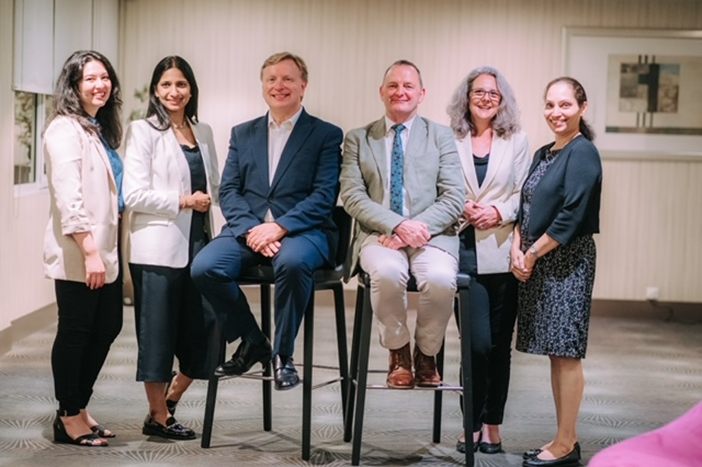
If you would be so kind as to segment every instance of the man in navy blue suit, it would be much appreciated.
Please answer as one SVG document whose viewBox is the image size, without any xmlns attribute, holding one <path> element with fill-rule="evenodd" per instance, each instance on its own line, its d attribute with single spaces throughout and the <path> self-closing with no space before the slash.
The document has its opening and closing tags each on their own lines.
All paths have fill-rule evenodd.
<svg viewBox="0 0 702 467">
<path fill-rule="evenodd" d="M 236 126 L 232 129 L 229 150 L 220 185 L 220 204 L 226 223 L 221 232 L 197 256 L 192 265 L 192 276 L 197 286 L 215 309 L 228 342 L 241 338 L 241 342 L 231 359 L 218 367 L 215 372 L 221 375 L 240 375 L 257 363 L 266 364 L 274 357 L 275 388 L 281 390 L 294 388 L 300 381 L 292 360 L 294 342 L 306 308 L 313 297 L 313 275 L 315 270 L 331 263 L 339 237 L 331 215 L 337 200 L 343 131 L 335 126 L 309 115 L 301 105 L 308 82 L 307 66 L 300 57 L 284 51 L 269 57 L 261 68 L 263 96 L 269 108 L 267 115 Z M 275 327 L 274 348 L 263 334 L 237 281 L 243 271 L 256 264 L 272 264 L 275 276 Z"/>
</svg>

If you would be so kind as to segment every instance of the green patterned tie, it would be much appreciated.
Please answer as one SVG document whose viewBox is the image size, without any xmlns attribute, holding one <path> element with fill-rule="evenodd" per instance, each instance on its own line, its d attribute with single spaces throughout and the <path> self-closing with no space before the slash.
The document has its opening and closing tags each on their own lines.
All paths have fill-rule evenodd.
<svg viewBox="0 0 702 467">
<path fill-rule="evenodd" d="M 390 187 L 390 207 L 392 211 L 403 216 L 403 160 L 404 158 L 401 137 L 401 133 L 406 127 L 401 124 L 397 124 L 392 126 L 395 134 L 392 149 Z"/>
</svg>

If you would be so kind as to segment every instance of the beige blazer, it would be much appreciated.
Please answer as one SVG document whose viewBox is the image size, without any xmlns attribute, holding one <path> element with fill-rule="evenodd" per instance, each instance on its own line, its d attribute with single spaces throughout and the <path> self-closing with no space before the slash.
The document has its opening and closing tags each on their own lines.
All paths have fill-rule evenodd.
<svg viewBox="0 0 702 467">
<path fill-rule="evenodd" d="M 130 263 L 183 268 L 188 264 L 190 227 L 193 209 L 179 209 L 180 195 L 191 195 L 190 169 L 182 149 L 172 129 L 161 131 L 155 129 L 145 120 L 138 120 L 130 124 L 127 130 L 124 168 L 123 191 L 126 209 L 129 215 L 128 239 L 125 245 L 125 256 Z M 220 178 L 212 130 L 206 123 L 190 124 L 200 149 L 207 177 L 207 191 L 212 198 L 213 204 L 218 204 L 218 197 Z M 206 225 L 211 235 L 215 232 L 212 216 L 208 215 Z"/>
<path fill-rule="evenodd" d="M 520 132 L 507 139 L 494 137 L 491 146 L 487 171 L 483 184 L 479 186 L 475 169 L 470 134 L 463 139 L 457 141 L 458 152 L 461 160 L 466 188 L 466 199 L 479 203 L 495 206 L 502 217 L 501 225 L 485 230 L 476 230 L 476 247 L 478 274 L 504 273 L 509 271 L 510 263 L 510 252 L 514 226 L 519 206 L 521 188 L 526 178 L 531 161 L 526 134 Z"/>
<path fill-rule="evenodd" d="M 417 116 L 413 123 L 405 153 L 404 166 L 404 188 L 408 196 L 409 218 L 420 221 L 426 224 L 432 237 L 428 243 L 458 257 L 458 219 L 464 207 L 464 184 L 461 179 L 461 170 L 451 129 Z M 385 118 L 348 133 L 345 139 L 340 180 L 341 187 L 340 196 L 345 209 L 356 220 L 353 240 L 346 270 L 346 277 L 355 275 L 360 247 L 367 236 L 374 233 L 392 235 L 393 229 L 405 219 L 383 205 L 389 175 L 385 142 L 386 129 Z"/>
<path fill-rule="evenodd" d="M 117 189 L 108 156 L 99 137 L 88 133 L 71 117 L 59 116 L 51 121 L 44 134 L 44 152 L 50 195 L 50 213 L 44 241 L 44 267 L 46 278 L 85 282 L 86 276 L 84 257 L 78 245 L 72 237 L 72 233 L 91 232 L 106 270 L 106 283 L 112 283 L 117 279 L 119 271 L 118 258 L 118 200 Z"/>
</svg>

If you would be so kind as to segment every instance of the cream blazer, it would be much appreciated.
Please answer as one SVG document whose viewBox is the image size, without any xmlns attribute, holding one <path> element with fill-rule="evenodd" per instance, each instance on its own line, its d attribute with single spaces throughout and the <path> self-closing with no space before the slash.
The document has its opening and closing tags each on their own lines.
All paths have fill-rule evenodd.
<svg viewBox="0 0 702 467">
<path fill-rule="evenodd" d="M 456 141 L 466 184 L 466 199 L 479 203 L 494 206 L 500 213 L 502 220 L 501 224 L 493 228 L 485 230 L 476 230 L 476 249 L 478 274 L 504 273 L 509 271 L 510 263 L 510 251 L 513 235 L 513 230 L 519 206 L 521 188 L 526 178 L 531 161 L 527 137 L 522 131 L 506 139 L 494 137 L 491 146 L 487 171 L 483 184 L 479 186 L 473 160 L 473 154 L 470 134 L 463 139 Z"/>
<path fill-rule="evenodd" d="M 82 282 L 86 281 L 85 261 L 82 253 L 72 234 L 90 231 L 106 270 L 106 283 L 112 283 L 117 279 L 119 271 L 118 256 L 118 193 L 109 158 L 99 137 L 85 131 L 74 118 L 59 115 L 51 121 L 44 134 L 44 152 L 50 195 L 50 213 L 44 241 L 44 267 L 46 278 Z"/>
<path fill-rule="evenodd" d="M 172 129 L 161 131 L 155 129 L 145 120 L 138 120 L 130 124 L 127 130 L 124 166 L 123 193 L 129 220 L 128 238 L 125 244 L 125 256 L 130 263 L 181 268 L 187 266 L 189 253 L 189 238 L 192 214 L 192 209 L 179 209 L 180 195 L 191 195 L 190 168 L 180 145 Z M 220 178 L 212 130 L 206 123 L 190 124 L 200 149 L 207 177 L 207 191 L 212 198 L 213 204 L 218 204 L 218 197 Z M 208 214 L 206 226 L 212 236 L 214 229 L 212 216 Z"/>
</svg>

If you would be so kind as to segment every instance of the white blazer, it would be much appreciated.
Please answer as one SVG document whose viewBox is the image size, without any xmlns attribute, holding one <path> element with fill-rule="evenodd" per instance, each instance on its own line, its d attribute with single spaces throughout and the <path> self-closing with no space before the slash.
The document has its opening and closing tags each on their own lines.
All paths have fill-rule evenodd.
<svg viewBox="0 0 702 467">
<path fill-rule="evenodd" d="M 118 193 L 109 158 L 99 137 L 85 131 L 74 118 L 59 115 L 51 121 L 44 134 L 44 149 L 51 204 L 48 224 L 45 232 L 44 251 L 44 267 L 46 278 L 82 282 L 86 281 L 85 261 L 82 253 L 72 234 L 90 231 L 106 270 L 106 283 L 112 283 L 117 279 L 119 271 L 118 256 Z"/>
<path fill-rule="evenodd" d="M 510 251 L 513 235 L 513 230 L 520 202 L 520 193 L 531 163 L 527 137 L 522 131 L 506 139 L 494 137 L 491 146 L 486 176 L 481 186 L 479 186 L 473 160 L 473 154 L 470 134 L 463 139 L 456 141 L 466 183 L 466 199 L 478 203 L 495 206 L 502 218 L 501 224 L 493 228 L 485 230 L 475 230 L 478 274 L 504 273 L 509 271 L 510 263 Z"/>
<path fill-rule="evenodd" d="M 125 255 L 130 263 L 181 268 L 187 266 L 189 253 L 189 238 L 192 214 L 192 209 L 179 209 L 181 195 L 191 195 L 190 168 L 173 130 L 160 131 L 155 129 L 144 119 L 130 123 L 127 131 L 124 167 L 123 192 L 126 209 L 129 213 L 129 234 Z M 201 152 L 207 178 L 207 191 L 212 198 L 213 205 L 218 203 L 220 177 L 212 130 L 206 123 L 190 124 Z M 214 227 L 212 216 L 208 213 L 206 226 L 212 236 Z"/>
</svg>

